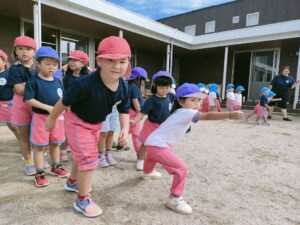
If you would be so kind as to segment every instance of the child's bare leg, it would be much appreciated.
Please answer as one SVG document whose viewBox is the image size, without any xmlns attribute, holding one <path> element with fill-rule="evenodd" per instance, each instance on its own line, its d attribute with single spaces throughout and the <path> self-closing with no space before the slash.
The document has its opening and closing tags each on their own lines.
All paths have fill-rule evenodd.
<svg viewBox="0 0 300 225">
<path fill-rule="evenodd" d="M 106 142 L 108 134 L 108 132 L 101 132 L 100 135 L 98 145 L 98 149 L 99 157 L 98 155 L 99 161 L 99 167 L 102 168 L 108 167 L 109 165 L 107 161 L 105 153 L 106 153 Z"/>
<path fill-rule="evenodd" d="M 46 148 L 45 146 L 33 146 L 34 152 L 34 162 L 37 172 L 37 173 L 45 171 L 44 170 L 44 162 L 43 164 L 44 158 L 44 152 Z"/>
<path fill-rule="evenodd" d="M 7 123 L 7 127 L 11 130 L 17 139 L 18 140 L 19 140 L 19 136 L 18 131 L 16 127 L 9 123 Z"/>
<path fill-rule="evenodd" d="M 50 155 L 52 160 L 52 164 L 53 163 L 59 164 L 60 162 L 60 149 L 58 144 L 50 144 Z"/>
<path fill-rule="evenodd" d="M 106 150 L 112 150 L 113 143 L 114 137 L 114 133 L 113 131 L 109 131 L 107 134 L 106 143 Z"/>
<path fill-rule="evenodd" d="M 25 160 L 30 160 L 31 158 L 31 153 L 30 146 L 31 148 L 29 141 L 30 127 L 28 126 L 22 126 L 24 127 L 19 127 L 17 128 L 19 136 L 19 140 L 20 148 L 22 154 Z"/>
<path fill-rule="evenodd" d="M 146 151 L 146 147 L 145 149 L 144 144 L 142 144 L 140 148 L 140 149 L 138 157 L 140 160 L 144 160 L 145 159 Z"/>
<path fill-rule="evenodd" d="M 93 170 L 89 170 L 85 171 L 78 171 L 77 181 L 79 190 L 78 194 L 81 196 L 87 196 L 89 193 L 91 187 L 91 183 L 92 175 Z"/>
</svg>

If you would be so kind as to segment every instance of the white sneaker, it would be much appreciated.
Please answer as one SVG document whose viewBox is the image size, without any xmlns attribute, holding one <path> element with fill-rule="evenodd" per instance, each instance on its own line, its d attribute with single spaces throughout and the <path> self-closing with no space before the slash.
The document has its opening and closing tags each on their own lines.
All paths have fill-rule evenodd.
<svg viewBox="0 0 300 225">
<path fill-rule="evenodd" d="M 162 177 L 162 174 L 154 170 L 152 172 L 147 174 L 145 173 L 143 173 L 143 179 L 147 180 L 148 179 L 158 179 Z"/>
<path fill-rule="evenodd" d="M 44 155 L 44 162 L 43 160 L 44 169 L 51 167 L 50 166 L 50 165 L 47 159 L 47 155 Z"/>
<path fill-rule="evenodd" d="M 144 166 L 144 160 L 142 160 L 138 159 L 136 163 L 136 168 L 138 171 L 142 171 Z"/>
<path fill-rule="evenodd" d="M 169 197 L 166 203 L 166 206 L 171 209 L 179 213 L 188 215 L 192 213 L 193 210 L 192 209 L 183 199 L 182 197 L 174 198 Z"/>
</svg>

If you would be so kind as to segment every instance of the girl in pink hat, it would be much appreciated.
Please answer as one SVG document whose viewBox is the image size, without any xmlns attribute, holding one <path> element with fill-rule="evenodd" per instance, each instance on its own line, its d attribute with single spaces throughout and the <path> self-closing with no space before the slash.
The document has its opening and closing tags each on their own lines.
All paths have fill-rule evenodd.
<svg viewBox="0 0 300 225">
<path fill-rule="evenodd" d="M 9 86 L 13 89 L 14 93 L 13 99 L 11 121 L 12 124 L 17 127 L 19 135 L 19 139 L 20 149 L 22 154 L 24 158 L 25 166 L 25 171 L 28 175 L 32 175 L 36 173 L 31 153 L 31 149 L 29 140 L 30 130 L 30 125 L 32 117 L 32 107 L 24 103 L 23 98 L 24 91 L 25 85 L 29 78 L 33 76 L 34 72 L 29 68 L 32 68 L 34 62 L 33 61 L 36 48 L 35 42 L 32 38 L 25 36 L 20 36 L 15 39 L 14 46 L 14 50 L 13 54 L 17 61 L 14 65 L 11 66 L 9 70 L 8 81 Z"/>
<path fill-rule="evenodd" d="M 13 95 L 13 93 L 7 82 L 8 78 L 8 58 L 5 52 L 1 50 L 0 51 L 0 123 L 6 123 L 7 127 L 13 132 L 17 139 L 19 139 L 18 136 L 17 129 L 13 126 L 12 126 L 10 121 L 11 117 L 11 107 Z"/>
<path fill-rule="evenodd" d="M 65 115 L 65 126 L 67 138 L 72 151 L 72 158 L 73 162 L 70 176 L 65 185 L 65 189 L 69 191 L 77 192 L 77 197 L 73 205 L 74 209 L 79 212 L 88 217 L 94 217 L 98 216 L 102 213 L 102 209 L 93 202 L 89 194 L 91 187 L 91 182 L 93 171 L 98 165 L 98 150 L 97 146 L 100 132 L 107 115 L 111 113 L 114 107 L 118 108 L 121 127 L 118 140 L 120 145 L 125 145 L 128 137 L 129 123 L 129 109 L 130 107 L 128 93 L 128 83 L 122 78 L 130 75 L 131 68 L 130 63 L 131 51 L 129 45 L 126 40 L 120 37 L 111 36 L 101 41 L 98 47 L 98 52 L 97 61 L 98 69 L 94 72 L 75 81 L 73 85 L 68 89 L 61 100 L 55 105 L 47 119 L 46 124 L 47 129 L 53 128 L 55 120 L 68 106 L 70 108 Z"/>
<path fill-rule="evenodd" d="M 68 62 L 65 73 L 64 72 L 63 81 L 64 89 L 67 90 L 71 87 L 75 80 L 79 79 L 81 77 L 90 73 L 90 71 L 88 67 L 89 59 L 88 55 L 84 52 L 80 50 L 71 51 L 68 57 Z M 67 138 L 65 142 L 61 146 L 61 153 L 60 157 L 63 162 L 69 161 L 68 153 L 68 149 L 70 152 L 70 149 L 68 145 Z"/>
<path fill-rule="evenodd" d="M 176 98 L 174 94 L 170 93 L 170 89 L 172 84 L 173 79 L 172 75 L 165 71 L 160 71 L 153 75 L 152 80 L 152 84 L 151 91 L 153 95 L 148 98 L 143 105 L 140 111 L 134 119 L 131 119 L 131 124 L 138 124 L 143 118 L 146 114 L 148 117 L 144 123 L 141 131 L 139 136 L 140 148 L 137 148 L 137 153 L 138 159 L 136 165 L 136 169 L 139 171 L 143 170 L 144 160 L 146 151 L 143 145 L 149 135 L 155 130 L 170 116 L 170 112 L 173 104 Z"/>
<path fill-rule="evenodd" d="M 178 142 L 185 134 L 187 130 L 191 125 L 192 122 L 196 123 L 199 120 L 218 120 L 228 118 L 230 113 L 229 112 L 214 112 L 202 113 L 198 111 L 200 105 L 201 93 L 198 87 L 195 84 L 185 83 L 176 89 L 176 95 L 177 99 L 174 104 L 172 109 L 172 113 L 156 130 L 151 133 L 144 144 L 147 151 L 147 153 L 144 164 L 144 170 L 143 179 L 159 179 L 162 175 L 154 169 L 157 163 L 161 164 L 170 175 L 173 175 L 173 181 L 170 190 L 170 195 L 166 202 L 167 207 L 177 212 L 184 214 L 192 214 L 192 208 L 184 201 L 182 197 L 187 171 L 187 165 L 172 151 Z M 243 113 L 238 111 L 231 113 L 231 117 L 234 119 L 238 119 L 242 117 Z"/>
</svg>

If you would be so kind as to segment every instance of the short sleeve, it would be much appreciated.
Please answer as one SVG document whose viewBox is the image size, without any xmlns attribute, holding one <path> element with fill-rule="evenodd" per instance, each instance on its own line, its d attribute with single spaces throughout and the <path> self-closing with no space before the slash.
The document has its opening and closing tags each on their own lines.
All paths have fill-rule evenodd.
<svg viewBox="0 0 300 225">
<path fill-rule="evenodd" d="M 22 77 L 20 73 L 20 70 L 14 65 L 9 68 L 8 77 L 8 85 L 12 87 L 16 84 L 22 83 L 23 81 L 22 82 Z"/>
<path fill-rule="evenodd" d="M 142 113 L 146 115 L 148 115 L 150 111 L 151 111 L 153 106 L 152 102 L 152 98 L 150 96 L 145 102 L 142 107 L 141 112 Z"/>
<path fill-rule="evenodd" d="M 277 81 L 277 77 L 279 76 L 275 76 L 272 80 L 270 84 L 272 85 L 276 84 Z"/>
<path fill-rule="evenodd" d="M 35 77 L 30 78 L 26 83 L 24 93 L 24 100 L 28 100 L 33 99 L 35 98 L 36 88 L 36 82 L 34 78 Z"/>
<path fill-rule="evenodd" d="M 137 99 L 141 96 L 140 91 L 141 90 L 137 87 L 139 86 L 133 85 L 132 85 L 130 89 L 130 99 Z"/>
</svg>

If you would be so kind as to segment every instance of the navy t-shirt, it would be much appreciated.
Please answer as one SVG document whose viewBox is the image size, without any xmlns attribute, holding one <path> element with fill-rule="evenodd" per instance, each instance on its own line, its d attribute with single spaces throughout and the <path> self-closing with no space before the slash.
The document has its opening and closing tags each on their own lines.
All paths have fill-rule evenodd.
<svg viewBox="0 0 300 225">
<path fill-rule="evenodd" d="M 159 97 L 154 94 L 147 99 L 144 104 L 141 111 L 144 114 L 148 115 L 148 119 L 152 122 L 158 123 L 160 124 L 164 122 L 170 115 L 170 112 L 172 108 L 172 106 L 176 98 L 175 94 L 169 93 L 168 93 L 166 97 Z"/>
<path fill-rule="evenodd" d="M 65 91 L 67 91 L 69 87 L 71 87 L 75 81 L 76 80 L 82 78 L 82 76 L 77 77 L 69 74 L 70 75 L 66 75 L 63 79 L 63 83 Z"/>
<path fill-rule="evenodd" d="M 0 101 L 7 101 L 12 100 L 13 96 L 13 93 L 11 87 L 9 87 L 8 82 L 8 70 L 6 70 L 1 73 L 0 74 Z"/>
<path fill-rule="evenodd" d="M 290 76 L 278 75 L 274 77 L 270 84 L 272 85 L 272 91 L 273 91 L 278 95 L 282 96 L 283 95 L 288 95 L 289 88 L 291 88 L 294 83 L 294 81 L 292 77 Z"/>
<path fill-rule="evenodd" d="M 126 82 L 123 78 L 119 78 L 119 84 L 117 90 L 113 91 L 106 87 L 101 78 L 98 70 L 93 72 L 88 75 L 76 80 L 72 86 L 66 92 L 61 102 L 66 106 L 71 106 L 71 111 L 84 121 L 92 124 L 101 122 L 105 120 L 107 115 L 111 113 L 113 107 L 117 105 L 117 108 L 120 113 L 129 113 L 130 103 L 127 80 Z"/>
<path fill-rule="evenodd" d="M 134 103 L 133 105 L 132 99 L 138 99 L 138 101 L 140 105 L 140 107 L 142 107 L 144 102 L 142 96 L 141 91 L 137 84 L 133 83 L 128 83 L 128 88 L 131 101 L 130 100 L 130 105 L 131 109 L 135 110 Z"/>
<path fill-rule="evenodd" d="M 35 75 L 34 71 L 29 71 L 31 70 L 20 63 L 17 63 L 13 65 L 9 68 L 8 83 L 8 84 L 12 89 L 15 84 L 19 84 L 25 82 L 27 82 L 29 78 Z"/>
<path fill-rule="evenodd" d="M 260 105 L 265 107 L 268 103 L 269 102 L 267 96 L 263 95 L 261 95 L 260 100 Z"/>
<path fill-rule="evenodd" d="M 53 106 L 56 104 L 63 95 L 63 91 L 64 91 L 62 82 L 57 78 L 53 77 L 53 81 L 44 80 L 37 75 L 32 77 L 27 81 L 25 88 L 24 97 L 25 101 L 26 100 L 34 99 L 45 104 Z M 33 112 L 41 114 L 49 114 L 48 111 L 33 107 L 32 110 Z"/>
</svg>

